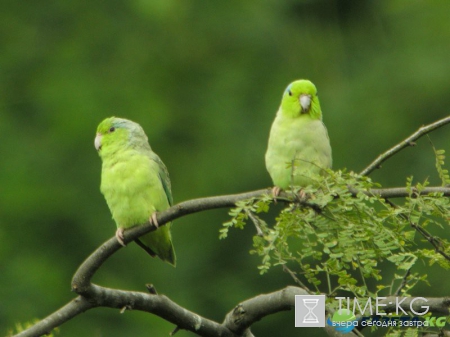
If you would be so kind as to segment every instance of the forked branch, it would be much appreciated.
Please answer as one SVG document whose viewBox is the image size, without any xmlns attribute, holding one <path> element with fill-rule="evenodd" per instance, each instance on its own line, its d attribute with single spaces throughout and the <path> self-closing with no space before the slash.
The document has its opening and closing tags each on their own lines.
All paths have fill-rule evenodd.
<svg viewBox="0 0 450 337">
<path fill-rule="evenodd" d="M 229 313 L 221 324 L 200 316 L 180 306 L 163 295 L 158 295 L 155 290 L 150 293 L 117 290 L 103 287 L 91 283 L 91 279 L 95 273 L 107 259 L 122 247 L 114 236 L 95 250 L 81 265 L 74 275 L 72 282 L 72 288 L 79 296 L 55 312 L 32 327 L 15 336 L 22 337 L 40 336 L 47 333 L 83 312 L 96 307 L 108 307 L 123 310 L 131 309 L 145 311 L 159 316 L 166 320 L 175 324 L 178 329 L 185 329 L 193 332 L 200 336 L 247 337 L 253 336 L 249 329 L 252 324 L 273 313 L 291 309 L 294 304 L 294 295 L 307 293 L 304 289 L 297 287 L 288 287 L 270 294 L 260 295 L 240 303 Z M 239 201 L 271 193 L 270 188 L 245 193 L 196 199 L 180 203 L 163 212 L 158 214 L 157 219 L 160 226 L 188 214 L 212 209 L 233 207 Z M 405 197 L 410 193 L 404 188 L 373 189 L 365 193 L 378 195 L 384 198 Z M 129 229 L 125 233 L 125 243 L 130 242 L 138 237 L 155 229 L 151 223 Z M 421 191 L 422 195 L 439 192 L 450 197 L 450 187 L 428 187 Z M 282 192 L 278 198 L 281 202 L 291 199 L 293 194 Z M 326 329 L 329 335 L 337 336 L 336 332 L 332 329 Z M 439 306 L 440 311 L 442 307 L 443 298 Z M 351 191 L 356 195 L 357 191 Z"/>
</svg>

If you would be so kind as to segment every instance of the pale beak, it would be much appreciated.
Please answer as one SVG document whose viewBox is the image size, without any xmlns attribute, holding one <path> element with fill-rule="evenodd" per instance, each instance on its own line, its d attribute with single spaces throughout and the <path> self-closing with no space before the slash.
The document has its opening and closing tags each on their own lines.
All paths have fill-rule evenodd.
<svg viewBox="0 0 450 337">
<path fill-rule="evenodd" d="M 302 108 L 302 112 L 308 112 L 310 108 L 311 102 L 311 95 L 301 94 L 303 95 L 300 95 L 299 101 Z"/>
<path fill-rule="evenodd" d="M 101 147 L 102 143 L 101 145 L 102 135 L 99 133 L 97 133 L 95 139 L 94 144 L 97 151 L 99 151 Z"/>
</svg>

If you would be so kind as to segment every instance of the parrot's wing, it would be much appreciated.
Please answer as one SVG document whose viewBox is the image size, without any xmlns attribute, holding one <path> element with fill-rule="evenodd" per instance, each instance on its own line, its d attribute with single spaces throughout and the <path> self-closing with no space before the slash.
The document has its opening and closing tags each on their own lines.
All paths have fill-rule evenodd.
<svg viewBox="0 0 450 337">
<path fill-rule="evenodd" d="M 171 189 L 171 184 L 169 175 L 168 171 L 166 167 L 162 161 L 156 153 L 152 152 L 151 155 L 151 159 L 157 163 L 158 165 L 158 174 L 166 195 L 168 201 L 170 206 L 174 205 L 173 204 L 173 199 Z"/>
<path fill-rule="evenodd" d="M 147 253 L 153 257 L 158 256 L 164 260 L 174 265 L 175 265 L 175 255 L 172 244 L 170 240 L 169 226 L 165 226 L 162 230 L 158 230 L 159 234 L 163 233 L 163 237 L 168 237 L 168 242 L 170 246 L 169 252 L 167 256 L 161 253 L 166 253 L 162 252 L 156 253 L 151 247 L 155 248 L 155 242 L 152 247 L 152 245 L 145 241 L 145 236 L 134 240 L 140 247 L 144 249 Z M 171 190 L 171 184 L 168 171 L 166 167 L 158 155 L 151 151 L 148 155 L 151 160 L 157 164 L 158 168 L 157 174 L 160 181 L 164 190 L 166 197 L 170 206 L 173 204 L 173 200 Z M 155 233 L 151 233 L 148 235 L 155 235 Z"/>
</svg>

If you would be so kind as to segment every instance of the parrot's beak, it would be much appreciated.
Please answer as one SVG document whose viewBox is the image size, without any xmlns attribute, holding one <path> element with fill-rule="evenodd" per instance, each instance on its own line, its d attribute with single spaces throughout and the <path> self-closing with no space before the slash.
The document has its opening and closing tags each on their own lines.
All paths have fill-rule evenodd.
<svg viewBox="0 0 450 337">
<path fill-rule="evenodd" d="M 302 108 L 302 113 L 305 113 L 309 111 L 311 103 L 311 95 L 302 94 L 301 96 L 300 94 L 299 101 Z"/>
<path fill-rule="evenodd" d="M 99 151 L 101 147 L 102 143 L 101 145 L 102 135 L 99 133 L 98 132 L 95 138 L 94 144 L 97 151 Z"/>
</svg>

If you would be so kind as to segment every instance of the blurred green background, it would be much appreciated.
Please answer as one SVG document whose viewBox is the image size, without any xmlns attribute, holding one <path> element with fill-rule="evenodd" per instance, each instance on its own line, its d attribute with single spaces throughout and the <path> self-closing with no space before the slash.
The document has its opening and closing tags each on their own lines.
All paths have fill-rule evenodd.
<svg viewBox="0 0 450 337">
<path fill-rule="evenodd" d="M 143 125 L 153 148 L 165 162 L 171 175 L 175 203 L 193 198 L 242 192 L 267 187 L 272 184 L 263 164 L 269 129 L 286 85 L 296 78 L 310 78 L 317 86 L 333 149 L 334 168 L 360 171 L 379 154 L 422 126 L 448 115 L 450 102 L 450 1 L 422 1 L 280 0 L 240 1 L 160 0 L 98 1 L 23 1 L 3 0 L 0 13 L 0 134 L 0 336 L 17 323 L 45 317 L 75 296 L 70 290 L 71 276 L 86 256 L 114 234 L 115 226 L 99 189 L 101 164 L 93 145 L 96 127 L 103 118 L 113 115 L 131 119 Z M 294 283 L 279 267 L 260 277 L 257 271 L 258 257 L 250 254 L 254 227 L 232 231 L 228 239 L 218 241 L 218 230 L 228 218 L 226 209 L 187 216 L 175 222 L 172 230 L 179 264 L 176 269 L 149 256 L 134 244 L 121 250 L 103 266 L 93 281 L 105 286 L 144 291 L 144 283 L 153 283 L 157 290 L 188 309 L 218 321 L 241 300 Z M 174 326 L 149 314 L 99 308 L 86 312 L 60 327 L 60 336 L 166 336 Z M 413 148 L 405 149 L 371 176 L 386 186 L 403 185 L 408 175 L 438 183 L 432 149 L 425 138 Z M 252 327 L 256 336 L 296 336 L 293 311 L 270 316 Z M 418 296 L 448 295 L 448 281 L 437 268 L 428 269 L 431 285 L 418 288 Z M 436 147 L 448 150 L 448 126 L 430 135 Z M 177 336 L 194 336 L 182 330 Z"/>
</svg>

